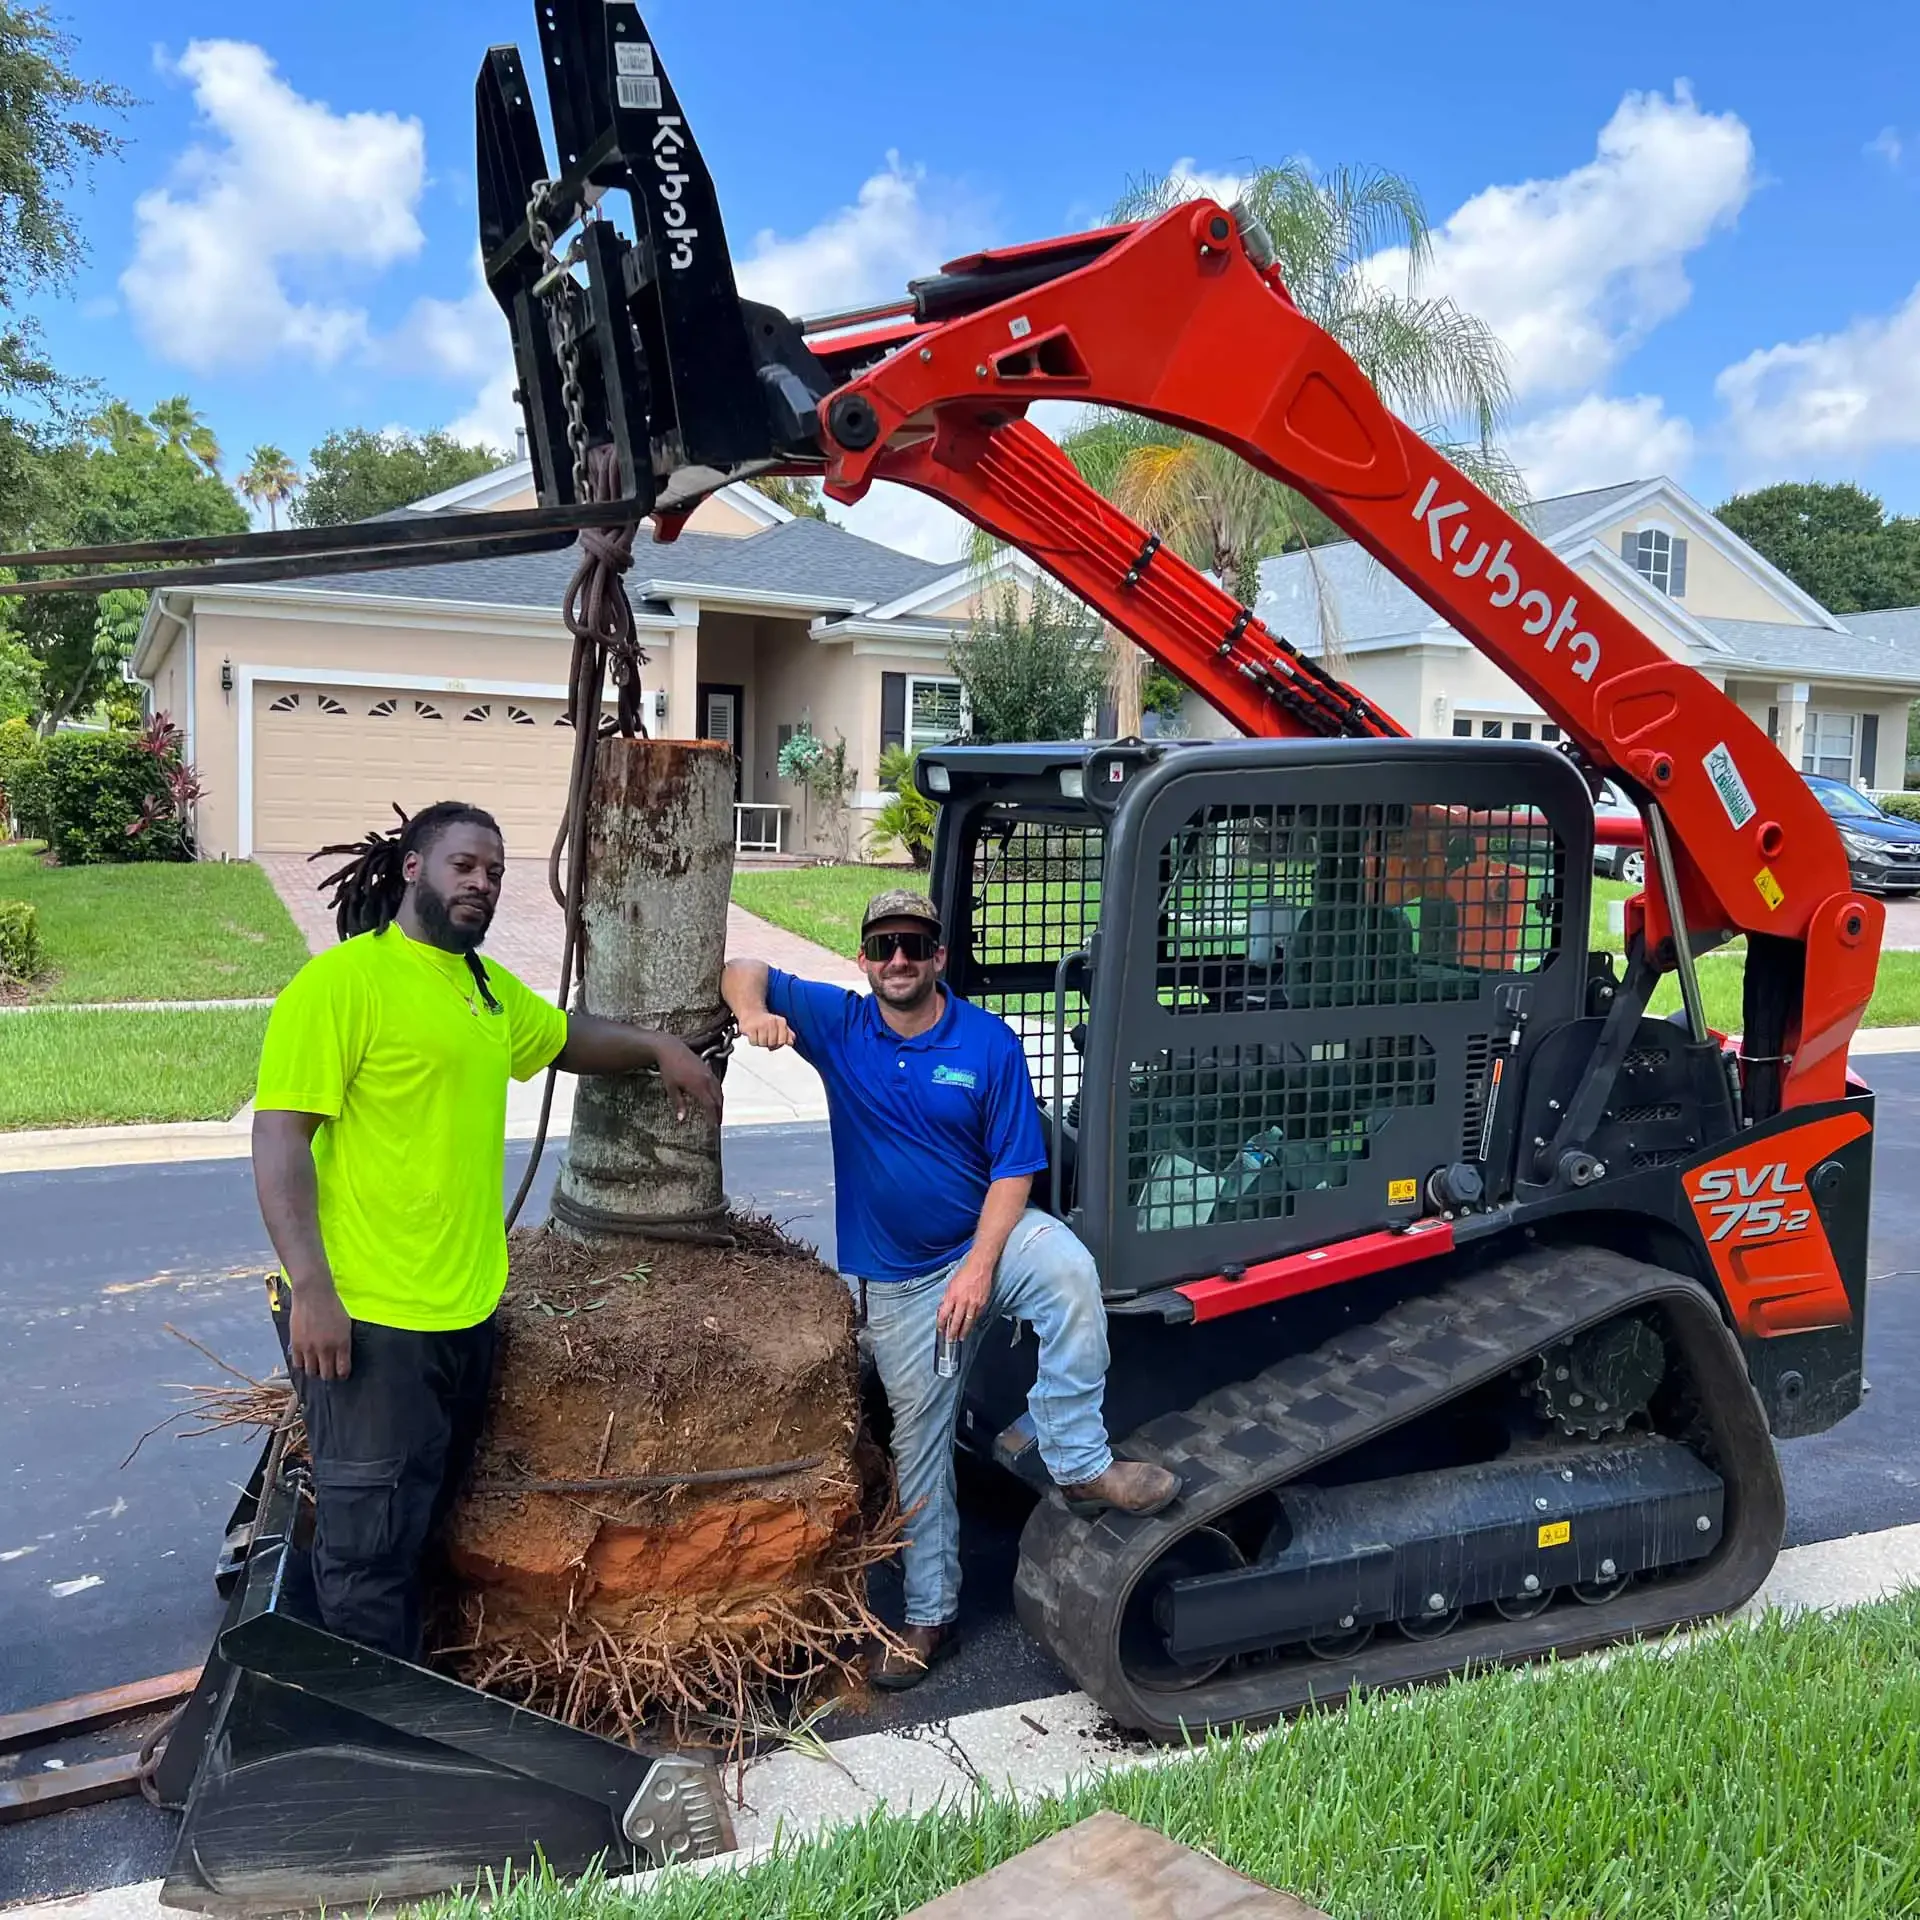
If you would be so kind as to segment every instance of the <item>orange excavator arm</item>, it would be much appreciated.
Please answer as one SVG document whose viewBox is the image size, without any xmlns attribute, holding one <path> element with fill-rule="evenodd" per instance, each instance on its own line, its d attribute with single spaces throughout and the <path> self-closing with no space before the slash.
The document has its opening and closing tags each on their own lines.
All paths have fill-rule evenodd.
<svg viewBox="0 0 1920 1920">
<path fill-rule="evenodd" d="M 1597 769 L 1623 779 L 1665 829 L 1679 898 L 1648 895 L 1640 928 L 1652 950 L 1686 927 L 1692 941 L 1741 933 L 1749 939 L 1745 1049 L 1755 1115 L 1845 1093 L 1847 1047 L 1873 989 L 1883 910 L 1853 892 L 1838 832 L 1799 776 L 1735 703 L 1654 641 L 1383 405 L 1357 366 L 1288 296 L 1257 232 L 1204 199 L 1128 229 L 959 261 L 943 272 L 948 306 L 963 306 L 970 277 L 984 300 L 938 323 L 890 328 L 885 357 L 872 362 L 873 338 L 833 343 L 849 377 L 818 404 L 829 494 L 850 503 L 883 477 L 936 497 L 1036 561 L 1251 734 L 1400 734 L 1392 718 L 1276 638 L 1230 596 L 1172 557 L 1083 482 L 1065 455 L 1023 417 L 1039 399 L 1112 406 L 1211 438 L 1310 499 L 1529 693 Z M 1064 270 L 1045 278 L 1050 248 Z"/>
</svg>

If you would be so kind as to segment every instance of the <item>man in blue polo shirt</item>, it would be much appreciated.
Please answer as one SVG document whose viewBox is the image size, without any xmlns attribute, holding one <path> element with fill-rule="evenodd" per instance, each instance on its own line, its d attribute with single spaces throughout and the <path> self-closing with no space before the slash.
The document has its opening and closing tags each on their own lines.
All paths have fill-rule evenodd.
<svg viewBox="0 0 1920 1920">
<path fill-rule="evenodd" d="M 901 889 L 874 897 L 863 916 L 860 963 L 872 996 L 796 978 L 751 959 L 728 963 L 722 991 L 748 1040 L 767 1049 L 793 1045 L 821 1074 L 827 1093 L 835 1166 L 838 1266 L 861 1286 L 872 1349 L 894 1420 L 893 1447 L 902 1507 L 914 1516 L 903 1560 L 908 1656 L 884 1651 L 870 1671 L 880 1687 L 909 1688 L 954 1647 L 960 1576 L 952 1438 L 965 1365 L 948 1377 L 935 1371 L 937 1335 L 961 1340 L 1003 1314 L 1031 1324 L 1039 1341 L 1038 1376 L 1028 1398 L 1042 1460 L 1076 1512 L 1158 1512 L 1179 1493 L 1179 1479 L 1159 1466 L 1113 1459 L 1101 1414 L 1108 1355 L 1105 1314 L 1093 1258 L 1064 1224 L 1028 1204 L 1033 1177 L 1048 1164 L 1045 1140 L 1021 1043 L 1003 1021 L 947 992 L 939 982 L 946 957 L 937 913 L 925 896 Z"/>
</svg>

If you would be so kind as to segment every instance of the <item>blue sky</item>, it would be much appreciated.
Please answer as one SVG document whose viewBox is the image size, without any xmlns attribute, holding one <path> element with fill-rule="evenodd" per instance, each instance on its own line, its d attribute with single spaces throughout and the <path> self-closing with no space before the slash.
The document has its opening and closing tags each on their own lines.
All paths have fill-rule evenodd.
<svg viewBox="0 0 1920 1920">
<path fill-rule="evenodd" d="M 951 253 L 1093 223 L 1129 176 L 1185 164 L 1208 179 L 1285 155 L 1397 169 L 1415 180 L 1442 231 L 1430 283 L 1487 316 L 1510 345 L 1517 382 L 1511 441 L 1539 492 L 1669 471 L 1711 504 L 1733 486 L 1809 476 L 1860 479 L 1901 510 L 1920 511 L 1920 8 L 1839 0 L 1820 6 L 1625 3 L 1600 12 L 1545 6 L 1128 4 L 782 5 L 661 0 L 644 11 L 719 183 L 737 263 L 749 290 L 803 312 L 883 294 Z M 184 388 L 208 414 L 233 462 L 268 439 L 296 456 L 334 426 L 445 425 L 507 435 L 506 332 L 474 276 L 471 80 L 488 41 L 536 44 L 530 3 L 340 0 L 278 9 L 213 0 L 89 0 L 69 18 L 83 66 L 140 94 L 124 159 L 101 170 L 85 212 L 94 254 L 73 297 L 43 310 L 58 361 L 142 405 Z M 948 558 L 954 530 L 915 500 L 875 501 L 858 511 L 864 529 Z"/>
</svg>

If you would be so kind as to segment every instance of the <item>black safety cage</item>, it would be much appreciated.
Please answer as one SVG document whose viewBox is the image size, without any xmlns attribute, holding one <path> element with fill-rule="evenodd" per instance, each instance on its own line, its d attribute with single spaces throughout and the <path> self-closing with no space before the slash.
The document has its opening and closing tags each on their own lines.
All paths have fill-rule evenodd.
<svg viewBox="0 0 1920 1920">
<path fill-rule="evenodd" d="M 1123 1296 L 1418 1218 L 1435 1169 L 1470 1164 L 1491 1196 L 1509 1188 L 1530 1031 L 1580 1019 L 1586 994 L 1592 824 L 1585 788 L 1563 757 L 1536 747 L 1332 741 L 940 751 L 920 778 L 947 782 L 934 875 L 948 930 L 954 988 L 1005 1017 L 1022 1036 L 1054 1145 L 1047 1198 L 1093 1248 L 1109 1296 Z"/>
</svg>

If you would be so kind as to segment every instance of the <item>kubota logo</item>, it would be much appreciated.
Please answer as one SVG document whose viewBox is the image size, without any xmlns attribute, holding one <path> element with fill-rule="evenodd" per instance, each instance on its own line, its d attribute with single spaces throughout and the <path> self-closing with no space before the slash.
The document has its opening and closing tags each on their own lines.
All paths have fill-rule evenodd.
<svg viewBox="0 0 1920 1920">
<path fill-rule="evenodd" d="M 1470 559 L 1454 559 L 1451 571 L 1464 580 L 1483 574 L 1491 606 L 1503 609 L 1517 602 L 1523 614 L 1522 629 L 1530 635 L 1544 635 L 1544 649 L 1552 654 L 1566 641 L 1574 677 L 1591 682 L 1600 663 L 1601 647 L 1598 637 L 1578 626 L 1577 596 L 1570 595 L 1556 615 L 1550 595 L 1537 589 L 1527 589 L 1511 559 L 1511 542 L 1504 540 L 1494 550 L 1482 539 Z M 1435 561 L 1462 554 L 1472 537 L 1463 500 L 1434 505 L 1440 482 L 1429 477 L 1411 513 L 1426 528 Z M 1454 522 L 1450 536 L 1443 543 L 1442 527 Z"/>
<path fill-rule="evenodd" d="M 1751 1170 L 1739 1167 L 1706 1169 L 1690 1180 L 1690 1197 L 1709 1241 L 1769 1239 L 1806 1232 L 1812 1218 L 1811 1207 L 1787 1205 L 1794 1196 L 1805 1195 L 1804 1183 L 1790 1178 L 1787 1163 L 1781 1160 Z"/>
<path fill-rule="evenodd" d="M 678 115 L 661 114 L 652 141 L 654 161 L 660 175 L 657 185 L 666 226 L 673 231 L 669 265 L 675 270 L 683 270 L 693 265 L 698 228 L 688 224 L 688 211 L 682 199 L 690 177 L 678 164 L 686 141 Z"/>
</svg>

